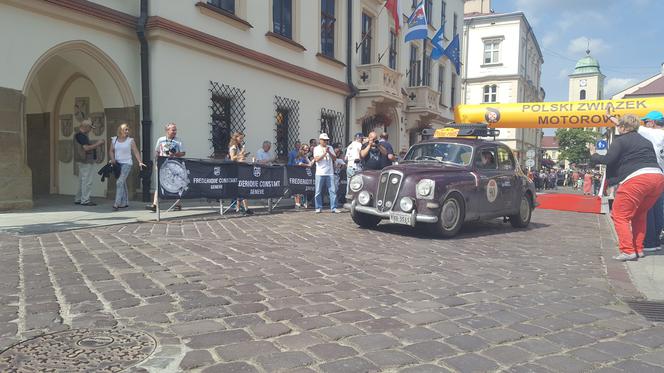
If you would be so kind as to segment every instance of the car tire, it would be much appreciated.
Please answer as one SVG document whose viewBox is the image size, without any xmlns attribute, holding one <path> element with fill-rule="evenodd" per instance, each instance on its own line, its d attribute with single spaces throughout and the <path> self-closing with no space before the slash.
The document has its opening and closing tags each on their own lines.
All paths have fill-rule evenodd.
<svg viewBox="0 0 664 373">
<path fill-rule="evenodd" d="M 379 223 L 382 218 L 375 216 L 355 211 L 351 213 L 352 220 L 359 226 L 363 228 L 375 228 Z"/>
<path fill-rule="evenodd" d="M 528 195 L 524 194 L 521 198 L 519 206 L 519 211 L 517 214 L 509 216 L 510 224 L 515 228 L 525 228 L 529 225 L 532 215 L 532 204 L 530 199 Z"/>
<path fill-rule="evenodd" d="M 465 206 L 461 197 L 457 194 L 449 195 L 442 204 L 438 222 L 430 225 L 431 233 L 438 236 L 448 238 L 456 236 L 460 230 L 465 220 Z"/>
</svg>

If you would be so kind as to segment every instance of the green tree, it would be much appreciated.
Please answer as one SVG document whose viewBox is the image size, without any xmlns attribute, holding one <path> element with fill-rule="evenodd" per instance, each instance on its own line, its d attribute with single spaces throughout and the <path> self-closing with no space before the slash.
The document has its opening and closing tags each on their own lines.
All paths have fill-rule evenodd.
<svg viewBox="0 0 664 373">
<path fill-rule="evenodd" d="M 559 145 L 560 153 L 559 160 L 567 160 L 571 163 L 586 163 L 589 161 L 590 155 L 587 144 L 595 142 L 599 137 L 599 133 L 590 129 L 580 128 L 572 128 L 568 129 L 564 128 L 556 129 L 555 137 Z"/>
</svg>

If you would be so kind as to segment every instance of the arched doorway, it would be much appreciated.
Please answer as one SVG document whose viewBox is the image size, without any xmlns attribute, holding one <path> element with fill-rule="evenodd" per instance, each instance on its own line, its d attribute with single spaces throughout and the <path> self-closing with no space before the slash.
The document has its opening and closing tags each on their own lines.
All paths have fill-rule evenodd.
<svg viewBox="0 0 664 373">
<path fill-rule="evenodd" d="M 118 125 L 128 123 L 132 129 L 132 135 L 140 147 L 139 112 L 127 79 L 110 57 L 97 47 L 85 41 L 72 41 L 55 46 L 41 56 L 33 66 L 24 85 L 25 107 L 24 130 L 26 161 L 32 172 L 32 184 L 33 198 L 53 194 L 74 195 L 78 187 L 78 170 L 73 158 L 73 137 L 83 119 L 92 119 L 96 128 L 88 134 L 92 140 L 106 140 L 106 145 L 98 152 L 100 165 L 107 161 L 107 147 L 110 143 L 110 137 L 115 135 Z M 106 197 L 114 191 L 114 183 L 102 183 L 99 178 L 95 178 L 92 195 L 98 197 Z M 130 181 L 130 190 L 134 191 L 137 180 L 134 176 Z"/>
</svg>

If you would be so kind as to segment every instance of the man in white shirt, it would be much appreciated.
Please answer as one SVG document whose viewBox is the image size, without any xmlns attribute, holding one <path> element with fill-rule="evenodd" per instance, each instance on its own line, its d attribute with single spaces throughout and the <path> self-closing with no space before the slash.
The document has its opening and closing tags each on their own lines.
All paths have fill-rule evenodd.
<svg viewBox="0 0 664 373">
<path fill-rule="evenodd" d="M 362 170 L 362 165 L 360 153 L 362 146 L 363 134 L 359 132 L 355 134 L 354 139 L 348 146 L 345 153 L 345 159 L 347 167 L 347 189 L 346 194 L 348 194 L 348 186 L 353 175 Z"/>
<path fill-rule="evenodd" d="M 657 111 L 652 111 L 640 120 L 644 121 L 644 125 L 639 127 L 638 133 L 650 141 L 653 145 L 659 166 L 664 170 L 664 118 L 661 112 Z M 664 195 L 662 195 L 648 212 L 647 217 L 647 224 L 646 235 L 644 241 L 643 252 L 653 252 L 661 249 L 661 245 L 660 234 L 664 225 Z"/>
<path fill-rule="evenodd" d="M 262 148 L 257 151 L 255 161 L 261 164 L 270 164 L 274 162 L 277 158 L 275 153 L 271 151 L 271 142 L 267 140 L 263 142 Z"/>
<path fill-rule="evenodd" d="M 331 212 L 339 213 L 336 207 L 336 187 L 333 179 L 334 175 L 334 166 L 336 158 L 333 148 L 328 145 L 329 138 L 326 133 L 319 134 L 319 145 L 314 148 L 313 153 L 314 161 L 316 164 L 315 187 L 315 203 L 316 213 L 321 213 L 323 205 L 322 190 L 327 185 L 329 195 Z"/>
<path fill-rule="evenodd" d="M 155 146 L 155 170 L 157 166 L 157 158 L 162 157 L 176 158 L 184 157 L 186 154 L 183 144 L 179 137 L 177 137 L 177 125 L 171 122 L 165 125 L 166 136 L 163 136 L 158 139 Z M 158 186 L 159 188 L 158 179 L 155 182 L 155 190 L 153 199 L 153 203 L 146 206 L 146 209 L 156 212 L 158 200 Z M 174 207 L 175 211 L 180 211 L 182 207 L 181 203 L 178 202 Z M 153 172 L 156 178 L 157 172 Z"/>
</svg>

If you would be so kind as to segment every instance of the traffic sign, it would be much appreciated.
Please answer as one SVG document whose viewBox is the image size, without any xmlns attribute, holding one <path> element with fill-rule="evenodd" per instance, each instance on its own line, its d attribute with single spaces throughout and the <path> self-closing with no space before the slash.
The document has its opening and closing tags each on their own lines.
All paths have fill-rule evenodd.
<svg viewBox="0 0 664 373">
<path fill-rule="evenodd" d="M 528 159 L 532 159 L 534 158 L 536 153 L 534 149 L 531 149 L 527 151 L 526 155 Z"/>
<path fill-rule="evenodd" d="M 608 144 L 606 140 L 601 139 L 596 142 L 596 150 L 597 154 L 603 155 L 607 154 L 608 148 Z"/>
<path fill-rule="evenodd" d="M 525 163 L 527 168 L 528 166 L 529 168 L 534 167 L 535 163 L 534 159 L 529 159 L 531 158 L 527 159 Z"/>
</svg>

